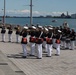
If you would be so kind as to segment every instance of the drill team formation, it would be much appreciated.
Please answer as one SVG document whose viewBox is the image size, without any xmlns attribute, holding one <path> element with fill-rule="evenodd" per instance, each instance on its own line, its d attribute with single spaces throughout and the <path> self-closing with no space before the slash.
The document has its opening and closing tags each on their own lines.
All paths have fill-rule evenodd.
<svg viewBox="0 0 76 75">
<path fill-rule="evenodd" d="M 65 23 L 62 25 L 64 26 L 54 27 L 50 25 L 48 26 L 40 26 L 39 24 L 35 25 L 28 26 L 27 24 L 23 27 L 22 27 L 19 25 L 18 25 L 14 27 L 12 25 L 6 26 L 2 25 L 0 26 L 1 30 L 2 40 L 0 41 L 4 42 L 6 41 L 5 37 L 7 36 L 5 36 L 6 32 L 6 28 L 8 31 L 8 42 L 12 42 L 10 43 L 14 42 L 11 40 L 13 39 L 12 36 L 13 32 L 15 32 L 16 36 L 15 35 L 16 39 L 16 43 L 19 43 L 20 42 L 22 46 L 22 49 L 23 53 L 22 58 L 28 58 L 27 51 L 28 51 L 27 48 L 27 44 L 30 43 L 30 49 L 29 56 L 36 56 L 37 59 L 42 59 L 43 56 L 42 53 L 45 52 L 47 53 L 46 56 L 47 57 L 51 57 L 53 53 L 53 48 L 56 49 L 56 54 L 54 55 L 59 56 L 60 56 L 61 49 L 62 49 L 66 50 L 64 49 L 74 50 L 75 43 L 76 33 L 74 29 L 75 28 L 69 28 L 69 26 Z M 28 39 L 27 36 L 29 36 L 29 42 L 26 40 Z M 21 41 L 19 41 L 20 37 L 21 35 Z M 44 51 L 43 50 L 44 48 Z"/>
</svg>

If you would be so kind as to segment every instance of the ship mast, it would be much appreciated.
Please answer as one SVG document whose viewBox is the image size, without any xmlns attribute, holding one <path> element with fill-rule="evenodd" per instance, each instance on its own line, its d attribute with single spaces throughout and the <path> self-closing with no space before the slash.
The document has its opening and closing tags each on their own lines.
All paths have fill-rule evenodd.
<svg viewBox="0 0 76 75">
<path fill-rule="evenodd" d="M 32 8 L 33 4 L 32 6 L 32 0 L 30 0 L 30 25 L 34 24 L 33 23 L 32 16 Z"/>
<path fill-rule="evenodd" d="M 4 10 L 3 21 L 4 27 L 5 25 L 5 0 L 4 1 Z"/>
</svg>

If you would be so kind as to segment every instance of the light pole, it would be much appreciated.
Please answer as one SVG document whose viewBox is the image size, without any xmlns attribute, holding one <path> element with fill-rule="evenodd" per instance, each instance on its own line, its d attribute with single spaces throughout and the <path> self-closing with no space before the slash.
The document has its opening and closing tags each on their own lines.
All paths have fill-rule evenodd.
<svg viewBox="0 0 76 75">
<path fill-rule="evenodd" d="M 34 24 L 33 23 L 32 16 L 32 8 L 33 4 L 32 6 L 32 0 L 30 0 L 30 25 Z"/>
</svg>

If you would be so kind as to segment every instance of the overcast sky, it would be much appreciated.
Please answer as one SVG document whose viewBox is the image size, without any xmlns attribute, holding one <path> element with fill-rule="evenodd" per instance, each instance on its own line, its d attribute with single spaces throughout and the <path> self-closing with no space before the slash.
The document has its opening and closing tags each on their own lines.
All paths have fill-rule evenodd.
<svg viewBox="0 0 76 75">
<path fill-rule="evenodd" d="M 58 15 L 57 16 L 61 14 L 61 13 L 65 13 L 65 15 L 68 10 L 69 14 L 76 13 L 76 0 L 32 0 L 33 2 L 33 16 L 37 16 L 41 15 L 45 16 L 46 15 L 56 15 L 54 16 Z M 30 14 L 30 9 L 29 4 L 30 6 L 30 0 L 6 0 L 6 15 L 13 16 L 29 16 Z M 2 9 L 4 8 L 3 1 L 5 0 L 0 0 L 0 15 L 3 15 L 3 10 Z"/>
</svg>

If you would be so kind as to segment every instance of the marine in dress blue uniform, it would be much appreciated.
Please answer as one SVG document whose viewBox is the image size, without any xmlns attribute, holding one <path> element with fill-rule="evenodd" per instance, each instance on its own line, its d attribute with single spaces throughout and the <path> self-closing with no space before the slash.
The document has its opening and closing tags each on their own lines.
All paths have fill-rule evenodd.
<svg viewBox="0 0 76 75">
<path fill-rule="evenodd" d="M 21 34 L 22 38 L 21 42 L 23 51 L 23 56 L 21 57 L 26 58 L 27 56 L 27 47 L 26 49 L 27 41 L 27 31 L 28 27 L 25 26 L 22 31 Z"/>
<path fill-rule="evenodd" d="M 70 49 L 70 40 L 71 42 L 70 37 L 70 32 L 71 34 L 70 28 L 67 28 L 66 33 L 66 49 Z"/>
<path fill-rule="evenodd" d="M 37 54 L 37 59 L 42 59 L 42 48 L 43 38 L 41 37 L 43 33 L 42 28 L 42 26 L 38 26 L 38 30 L 37 30 L 35 35 L 36 37 L 36 42 L 35 40 L 36 44 Z"/>
<path fill-rule="evenodd" d="M 48 28 L 44 27 L 43 34 L 42 33 L 43 40 L 42 47 L 44 48 L 44 52 L 47 53 L 47 47 L 46 40 L 48 32 Z"/>
<path fill-rule="evenodd" d="M 5 36 L 6 30 L 4 25 L 2 25 L 1 29 L 2 27 L 1 31 L 2 37 L 2 42 L 5 42 Z"/>
<path fill-rule="evenodd" d="M 75 30 L 73 29 L 71 29 L 70 37 L 71 41 L 70 43 L 71 47 L 70 49 L 73 50 L 75 49 L 75 39 L 76 35 L 75 34 Z"/>
<path fill-rule="evenodd" d="M 16 33 L 16 43 L 19 43 L 20 39 L 19 35 L 20 37 L 20 26 L 18 24 L 15 28 L 16 32 L 15 35 Z"/>
<path fill-rule="evenodd" d="M 66 34 L 65 36 L 66 32 L 66 29 L 64 27 L 62 30 L 61 42 L 61 46 L 64 50 L 66 47 Z"/>
<path fill-rule="evenodd" d="M 34 26 L 32 26 L 30 32 L 30 36 L 29 40 L 30 44 L 30 56 L 35 56 L 35 47 L 36 49 L 35 43 L 35 39 L 36 39 L 35 35 L 36 27 Z"/>
<path fill-rule="evenodd" d="M 59 29 L 56 35 L 56 54 L 55 55 L 59 56 L 60 54 L 60 49 L 61 39 L 60 41 L 61 37 L 61 31 Z"/>
<path fill-rule="evenodd" d="M 47 57 L 51 57 L 52 55 L 52 50 L 53 42 L 52 38 L 53 34 L 52 32 L 52 28 L 49 28 L 49 29 L 46 40 L 47 48 Z"/>
<path fill-rule="evenodd" d="M 12 42 L 12 34 L 13 32 L 11 24 L 8 28 L 7 26 L 8 32 L 8 42 Z"/>
</svg>

